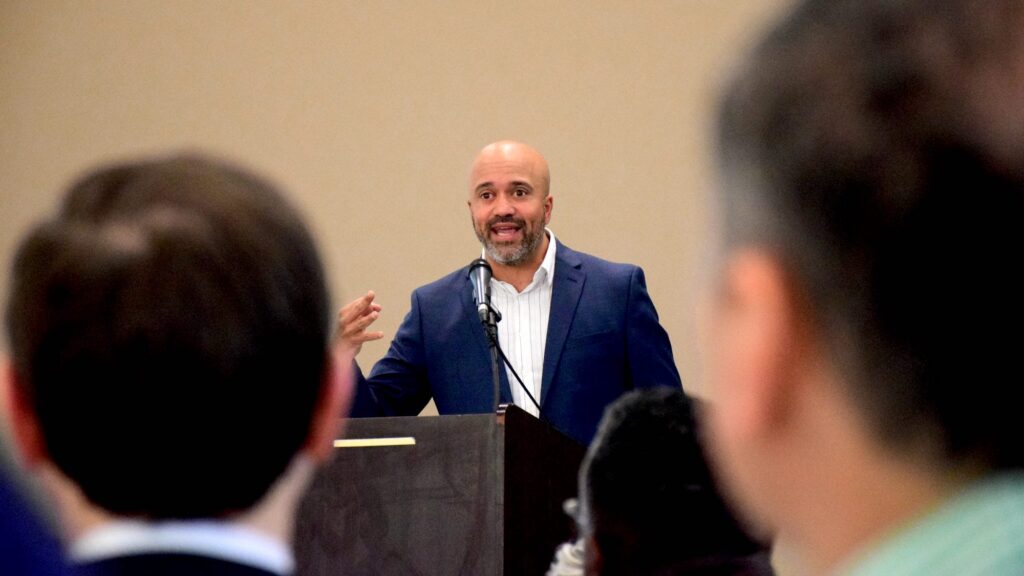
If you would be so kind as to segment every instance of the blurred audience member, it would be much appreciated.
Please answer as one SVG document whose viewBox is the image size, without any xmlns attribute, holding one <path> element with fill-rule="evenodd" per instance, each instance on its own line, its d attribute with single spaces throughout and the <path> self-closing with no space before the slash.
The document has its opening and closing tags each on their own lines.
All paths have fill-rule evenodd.
<svg viewBox="0 0 1024 576">
<path fill-rule="evenodd" d="M 1018 270 L 1024 258 L 1024 4 L 1018 0 L 815 0 L 802 3 L 762 41 L 725 94 L 718 123 L 725 239 L 710 335 L 711 439 L 730 492 L 757 525 L 773 532 L 782 556 L 799 573 L 865 575 L 1024 575 L 1024 425 L 1018 399 L 1024 281 Z"/>
<path fill-rule="evenodd" d="M 296 501 L 315 460 L 326 457 L 349 386 L 336 371 L 327 347 L 331 314 L 323 272 L 314 243 L 298 214 L 272 186 L 243 170 L 200 157 L 180 157 L 104 167 L 72 186 L 56 216 L 32 230 L 16 254 L 7 319 L 13 359 L 6 373 L 13 383 L 12 426 L 26 462 L 54 480 L 69 535 L 71 560 L 79 574 L 286 574 L 293 569 L 289 534 Z"/>
<path fill-rule="evenodd" d="M 719 495 L 699 443 L 690 400 L 681 390 L 665 388 L 630 392 L 608 407 L 581 467 L 578 518 L 581 538 L 584 573 L 592 576 L 749 575 L 771 575 L 767 552 L 741 529 Z M 578 544 L 558 551 L 563 556 L 580 554 Z"/>
</svg>

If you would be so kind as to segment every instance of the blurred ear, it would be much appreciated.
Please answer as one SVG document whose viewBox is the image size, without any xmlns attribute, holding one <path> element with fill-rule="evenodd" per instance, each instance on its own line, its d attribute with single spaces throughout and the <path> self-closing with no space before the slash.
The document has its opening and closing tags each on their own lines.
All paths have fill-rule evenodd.
<svg viewBox="0 0 1024 576">
<path fill-rule="evenodd" d="M 782 263 L 772 254 L 763 250 L 743 249 L 729 256 L 725 272 L 720 315 L 723 325 L 716 329 L 727 331 L 717 343 L 729 349 L 713 351 L 723 356 L 727 373 L 724 393 L 729 394 L 733 420 L 740 434 L 757 436 L 772 432 L 775 427 L 785 424 L 800 370 L 804 335 L 800 300 Z"/>
<path fill-rule="evenodd" d="M 10 430 L 19 455 L 22 462 L 27 468 L 36 468 L 48 460 L 48 454 L 40 425 L 29 398 L 17 380 L 13 364 L 9 359 L 4 359 L 0 372 L 0 385 L 5 396 L 7 413 L 6 417 L 10 425 Z"/>
<path fill-rule="evenodd" d="M 311 425 L 308 439 L 304 449 L 316 461 L 326 460 L 332 453 L 334 440 L 343 433 L 343 420 L 348 414 L 354 394 L 354 381 L 352 375 L 352 362 L 339 362 L 335 354 L 327 352 L 328 365 Z"/>
</svg>

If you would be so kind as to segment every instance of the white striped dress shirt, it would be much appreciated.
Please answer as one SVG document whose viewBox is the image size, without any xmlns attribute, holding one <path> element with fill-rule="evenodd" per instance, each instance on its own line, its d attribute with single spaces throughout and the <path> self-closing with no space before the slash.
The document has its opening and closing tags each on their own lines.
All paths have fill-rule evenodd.
<svg viewBox="0 0 1024 576">
<path fill-rule="evenodd" d="M 491 278 L 492 305 L 501 315 L 501 320 L 498 324 L 498 337 L 500 346 L 536 401 L 540 403 L 545 347 L 550 313 L 555 262 L 556 244 L 555 235 L 548 229 L 549 244 L 545 256 L 532 281 L 522 292 L 517 292 L 513 285 Z M 515 377 L 506 365 L 506 372 L 514 403 L 535 416 L 539 416 L 539 412 L 516 381 Z"/>
</svg>

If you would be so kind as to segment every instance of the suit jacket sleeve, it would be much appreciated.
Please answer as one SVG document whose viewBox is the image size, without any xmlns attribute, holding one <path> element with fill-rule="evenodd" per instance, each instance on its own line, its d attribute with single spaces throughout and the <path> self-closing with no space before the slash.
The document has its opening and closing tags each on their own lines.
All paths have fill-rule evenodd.
<svg viewBox="0 0 1024 576">
<path fill-rule="evenodd" d="M 424 349 L 424 339 L 418 291 L 413 293 L 410 312 L 406 315 L 395 336 L 386 355 L 376 364 L 367 379 L 356 366 L 356 395 L 351 413 L 355 417 L 382 416 L 415 416 L 426 406 L 431 396 Z"/>
<path fill-rule="evenodd" d="M 637 267 L 631 273 L 627 314 L 627 367 L 633 388 L 665 386 L 683 387 L 673 357 L 669 337 L 659 321 L 657 313 L 647 290 L 644 273 L 641 268 Z"/>
</svg>

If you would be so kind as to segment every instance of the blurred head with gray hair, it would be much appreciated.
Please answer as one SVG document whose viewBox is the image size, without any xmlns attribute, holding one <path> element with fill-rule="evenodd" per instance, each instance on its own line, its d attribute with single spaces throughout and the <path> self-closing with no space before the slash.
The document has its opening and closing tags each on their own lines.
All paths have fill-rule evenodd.
<svg viewBox="0 0 1024 576">
<path fill-rule="evenodd" d="M 801 3 L 756 46 L 724 93 L 718 119 L 720 244 L 707 369 L 715 403 L 710 418 L 716 456 L 733 494 L 756 524 L 801 548 L 815 571 L 822 571 L 851 550 L 982 477 L 1024 466 L 1024 426 L 1016 404 L 1017 353 L 1024 341 L 1003 328 L 1024 325 L 1023 282 L 1015 269 L 1022 260 L 1024 197 L 1024 3 L 1016 1 L 891 0 L 816 0 Z M 858 507 L 844 522 L 843 505 Z"/>
</svg>

